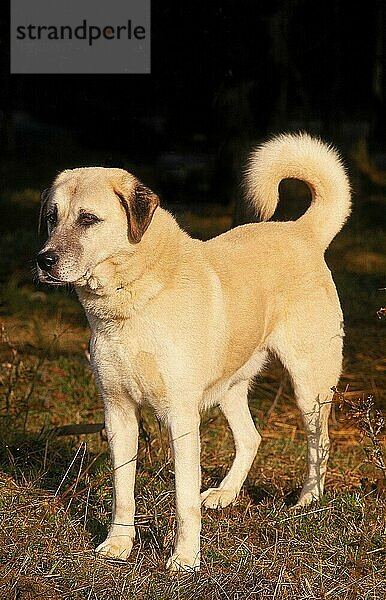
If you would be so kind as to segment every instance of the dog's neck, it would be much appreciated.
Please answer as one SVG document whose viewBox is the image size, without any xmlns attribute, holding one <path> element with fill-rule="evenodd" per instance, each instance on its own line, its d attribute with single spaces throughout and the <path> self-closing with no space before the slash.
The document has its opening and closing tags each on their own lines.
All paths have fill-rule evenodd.
<svg viewBox="0 0 386 600">
<path fill-rule="evenodd" d="M 178 265 L 179 247 L 188 236 L 181 230 L 172 216 L 163 209 L 158 208 L 155 212 L 152 222 L 141 240 L 134 248 L 110 258 L 97 266 L 83 283 L 74 286 L 91 324 L 97 320 L 124 320 L 130 318 L 161 292 L 168 283 L 174 278 Z M 175 262 L 169 259 L 174 253 L 176 257 Z"/>
</svg>

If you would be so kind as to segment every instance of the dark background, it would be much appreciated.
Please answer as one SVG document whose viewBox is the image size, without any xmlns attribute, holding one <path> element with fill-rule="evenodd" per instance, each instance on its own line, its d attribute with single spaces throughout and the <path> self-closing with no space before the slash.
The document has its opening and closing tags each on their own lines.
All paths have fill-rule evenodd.
<svg viewBox="0 0 386 600">
<path fill-rule="evenodd" d="M 251 145 L 279 131 L 304 129 L 336 144 L 350 163 L 358 145 L 376 173 L 385 171 L 385 1 L 381 0 L 354 3 L 348 0 L 326 0 L 319 2 L 304 0 L 217 0 L 193 2 L 165 0 L 152 3 L 152 75 L 9 75 L 9 15 L 3 12 L 1 19 L 1 86 L 0 90 L 1 180 L 4 188 L 45 187 L 53 175 L 63 168 L 96 164 L 131 168 L 145 178 L 168 202 L 193 204 L 215 202 L 228 206 L 239 194 L 238 182 L 245 155 Z M 378 184 L 367 174 L 370 186 Z"/>
</svg>

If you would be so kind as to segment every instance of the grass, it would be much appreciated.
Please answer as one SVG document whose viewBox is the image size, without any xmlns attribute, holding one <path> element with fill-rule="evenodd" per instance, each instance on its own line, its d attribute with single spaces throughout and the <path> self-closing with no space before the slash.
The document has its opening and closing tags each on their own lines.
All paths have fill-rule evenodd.
<svg viewBox="0 0 386 600">
<path fill-rule="evenodd" d="M 32 190 L 11 197 L 5 222 L 12 222 L 12 233 L 4 233 L 0 249 L 1 307 L 0 384 L 0 598 L 5 600 L 50 599 L 255 599 L 380 599 L 386 597 L 386 499 L 384 473 L 373 457 L 385 452 L 384 429 L 375 427 L 385 409 L 386 365 L 381 344 L 385 323 L 376 313 L 384 305 L 383 252 L 384 237 L 375 226 L 364 231 L 347 227 L 334 242 L 327 257 L 335 276 L 346 318 L 346 346 L 344 370 L 331 417 L 332 450 L 323 501 L 294 515 L 288 509 L 298 493 L 305 473 L 305 441 L 300 416 L 296 408 L 288 379 L 279 364 L 274 363 L 251 389 L 250 408 L 263 437 L 263 443 L 237 504 L 219 511 L 204 511 L 202 537 L 203 566 L 200 574 L 169 576 L 163 568 L 172 546 L 174 527 L 173 469 L 164 428 L 147 409 L 142 416 L 136 488 L 137 540 L 128 564 L 98 560 L 92 550 L 106 535 L 111 507 L 111 467 L 107 444 L 102 432 L 65 436 L 56 428 L 69 424 L 103 423 L 102 405 L 86 357 L 89 330 L 72 290 L 50 291 L 32 283 L 31 258 L 38 245 L 31 225 L 36 222 L 37 194 Z M 221 413 L 215 409 L 203 415 L 202 432 L 203 486 L 216 485 L 229 467 L 234 451 L 231 437 Z M 229 214 L 181 214 L 185 227 L 205 238 L 229 226 Z M 375 439 L 363 423 L 364 411 L 371 396 L 373 404 L 369 414 Z M 362 406 L 362 427 L 357 418 Z"/>
</svg>

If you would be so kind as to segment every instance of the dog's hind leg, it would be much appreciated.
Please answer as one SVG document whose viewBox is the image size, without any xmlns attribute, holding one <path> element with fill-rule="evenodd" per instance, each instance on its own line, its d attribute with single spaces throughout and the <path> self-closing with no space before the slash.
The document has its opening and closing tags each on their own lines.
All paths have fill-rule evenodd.
<svg viewBox="0 0 386 600">
<path fill-rule="evenodd" d="M 216 508 L 225 507 L 235 500 L 241 488 L 250 469 L 257 452 L 261 438 L 254 425 L 248 405 L 248 379 L 232 386 L 225 395 L 220 404 L 220 407 L 230 426 L 234 439 L 236 454 L 231 468 L 226 476 L 220 484 L 218 488 L 210 488 L 201 494 L 202 504 L 209 508 Z"/>
<path fill-rule="evenodd" d="M 292 379 L 295 397 L 303 418 L 308 448 L 307 475 L 297 503 L 295 508 L 306 506 L 322 497 L 329 453 L 328 417 L 330 413 L 333 393 L 331 388 L 337 384 L 340 375 L 342 355 L 342 332 L 337 331 L 329 334 L 327 327 L 325 332 L 316 332 L 307 339 L 291 339 L 285 335 L 274 349 L 288 371 Z"/>
<path fill-rule="evenodd" d="M 331 408 L 332 394 L 329 388 L 320 388 L 321 391 L 317 394 L 315 389 L 310 388 L 301 390 L 297 386 L 297 396 L 298 404 L 301 410 L 306 433 L 308 448 L 307 471 L 307 475 L 301 491 L 299 499 L 294 508 L 301 508 L 322 497 L 329 454 L 329 447 L 328 420 Z"/>
</svg>

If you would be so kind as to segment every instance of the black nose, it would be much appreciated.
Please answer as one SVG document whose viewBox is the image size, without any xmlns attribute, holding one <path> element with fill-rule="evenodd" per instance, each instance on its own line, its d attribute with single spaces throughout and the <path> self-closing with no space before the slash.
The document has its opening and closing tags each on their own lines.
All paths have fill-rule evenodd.
<svg viewBox="0 0 386 600">
<path fill-rule="evenodd" d="M 37 258 L 37 262 L 40 268 L 45 271 L 50 271 L 51 268 L 58 262 L 59 258 L 58 254 L 56 253 L 52 250 L 47 250 L 49 251 L 42 252 L 38 254 Z"/>
</svg>

